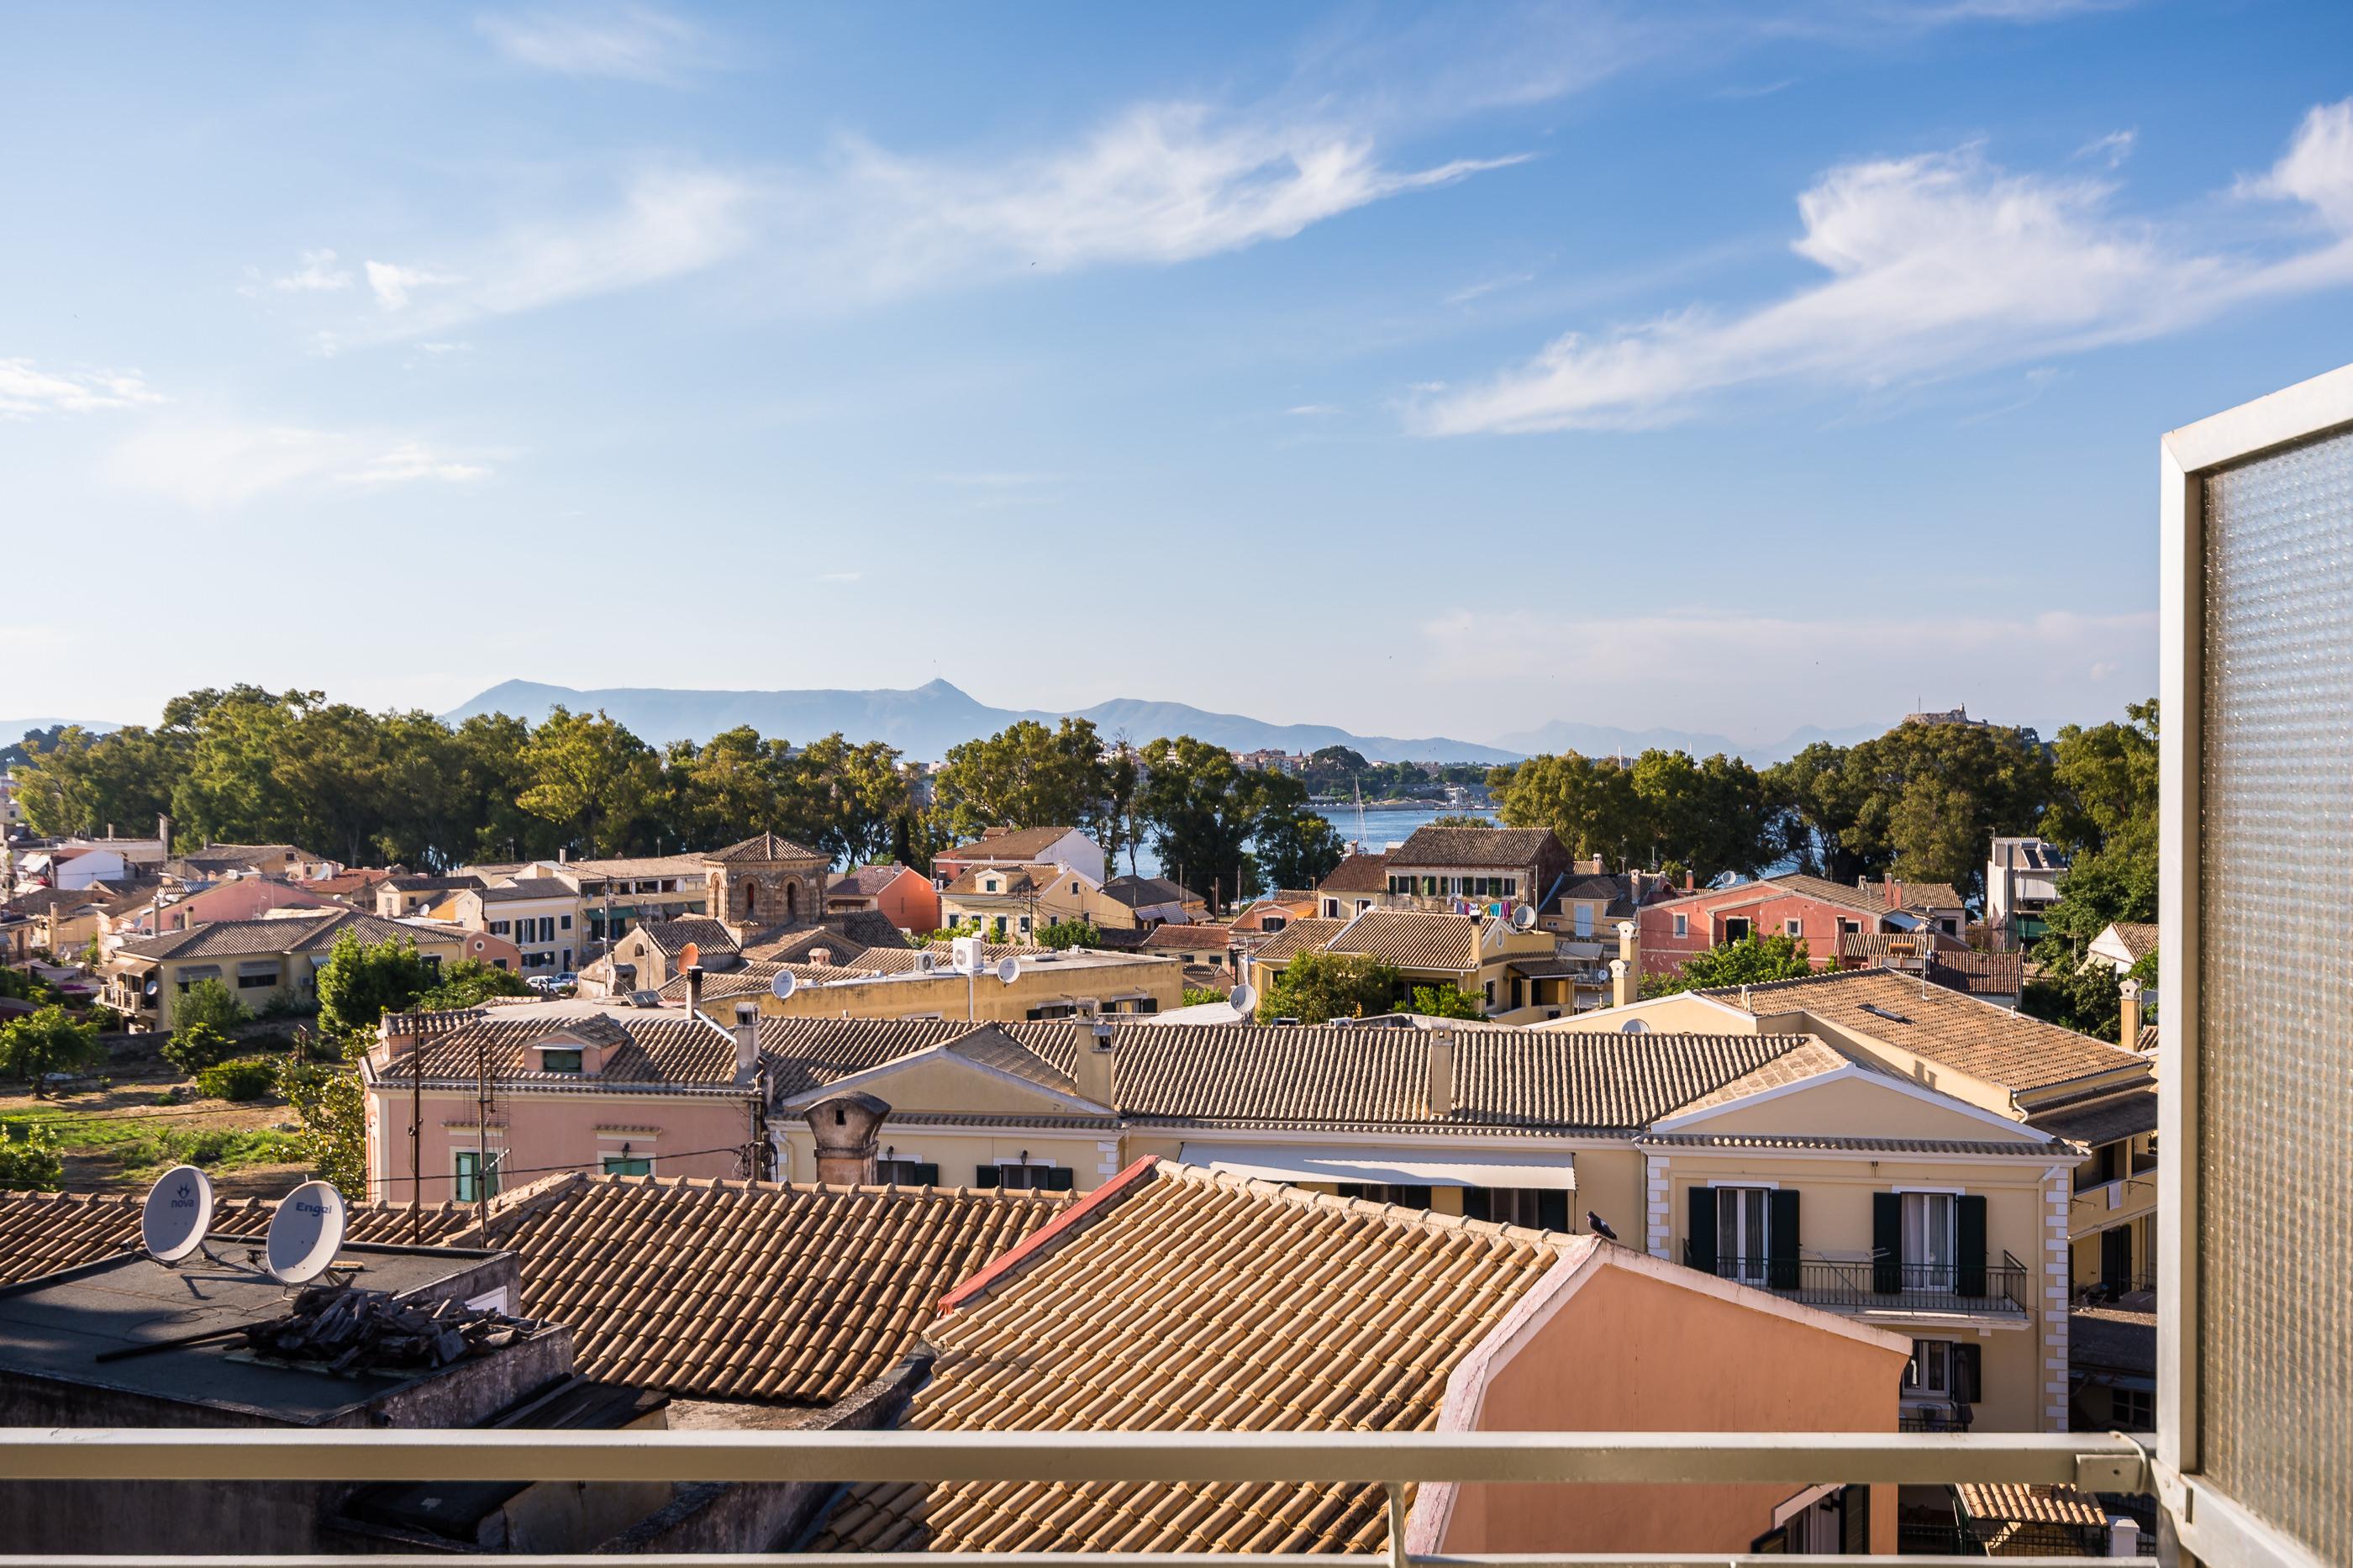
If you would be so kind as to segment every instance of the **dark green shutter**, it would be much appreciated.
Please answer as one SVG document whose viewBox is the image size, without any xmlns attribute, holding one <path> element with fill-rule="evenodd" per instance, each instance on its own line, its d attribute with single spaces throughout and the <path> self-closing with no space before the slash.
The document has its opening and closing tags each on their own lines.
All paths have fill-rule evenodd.
<svg viewBox="0 0 2353 1568">
<path fill-rule="evenodd" d="M 1870 1488 L 1866 1485 L 1852 1484 L 1843 1488 L 1841 1496 L 1841 1555 L 1867 1555 L 1870 1552 Z"/>
<path fill-rule="evenodd" d="M 940 1181 L 939 1166 L 935 1163 L 916 1163 L 913 1173 L 915 1185 L 936 1186 Z"/>
<path fill-rule="evenodd" d="M 1570 1228 L 1568 1215 L 1568 1194 L 1566 1190 L 1548 1189 L 1540 1191 L 1538 1201 L 1538 1215 L 1540 1227 L 1556 1232 L 1567 1232 Z"/>
<path fill-rule="evenodd" d="M 1872 1288 L 1876 1294 L 1896 1294 L 1902 1288 L 1902 1201 L 1900 1194 L 1887 1192 L 1873 1194 L 1873 1243 L 1874 1253 Z"/>
<path fill-rule="evenodd" d="M 1767 1283 L 1773 1289 L 1792 1290 L 1799 1285 L 1799 1193 L 1791 1189 L 1775 1189 L 1768 1194 L 1768 1226 Z"/>
<path fill-rule="evenodd" d="M 994 1163 L 977 1165 L 974 1184 L 976 1188 L 997 1188 L 1000 1184 L 1000 1171 Z"/>
<path fill-rule="evenodd" d="M 1484 1221 L 1492 1218 L 1491 1198 L 1488 1190 L 1481 1187 L 1464 1187 L 1462 1191 L 1463 1215 L 1467 1218 Z"/>
<path fill-rule="evenodd" d="M 1715 1194 L 1712 1187 L 1695 1186 L 1688 1190 L 1687 1263 L 1694 1267 L 1715 1275 L 1722 1272 L 1717 1243 L 1717 1213 Z"/>
<path fill-rule="evenodd" d="M 1045 1184 L 1047 1190 L 1056 1192 L 1070 1192 L 1074 1190 L 1074 1169 L 1063 1167 L 1053 1167 L 1047 1170 Z"/>
<path fill-rule="evenodd" d="M 1957 1292 L 1964 1298 L 1978 1298 L 1987 1294 L 1987 1197 L 1980 1195 L 1960 1195 L 1956 1201 L 1957 1225 Z"/>
<path fill-rule="evenodd" d="M 1982 1365 L 1981 1346 L 1976 1343 L 1956 1342 L 1950 1350 L 1950 1378 L 1952 1397 L 1957 1403 L 1972 1404 L 1982 1402 Z"/>
</svg>

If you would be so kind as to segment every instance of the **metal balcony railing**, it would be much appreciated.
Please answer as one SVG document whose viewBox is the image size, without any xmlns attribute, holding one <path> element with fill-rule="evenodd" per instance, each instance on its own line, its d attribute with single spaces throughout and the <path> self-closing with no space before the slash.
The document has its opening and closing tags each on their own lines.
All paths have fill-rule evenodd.
<svg viewBox="0 0 2353 1568">
<path fill-rule="evenodd" d="M 1686 1242 L 1685 1265 L 1805 1304 L 1839 1311 L 2015 1317 L 2028 1315 L 2031 1270 L 2006 1251 L 2000 1265 L 1909 1265 L 1882 1257 L 1854 1262 L 1723 1255 L 1708 1258 Z"/>
<path fill-rule="evenodd" d="M 905 1482 L 1313 1483 L 1378 1485 L 1389 1493 L 1390 1549 L 1380 1554 L 1303 1556 L 1184 1553 L 860 1553 L 867 1564 L 980 1568 L 1103 1568 L 1109 1564 L 1181 1564 L 1190 1568 L 1293 1568 L 1354 1562 L 1401 1568 L 1590 1568 L 1639 1562 L 1646 1567 L 1789 1563 L 1788 1556 L 1691 1552 L 1638 1558 L 1610 1553 L 1413 1555 L 1406 1552 L 1407 1486 L 1426 1483 L 1773 1484 L 1796 1489 L 1823 1484 L 1946 1485 L 1965 1481 L 2064 1485 L 2103 1494 L 2147 1492 L 2154 1483 L 2144 1441 L 2120 1434 L 1641 1433 L 1456 1432 L 1452 1433 L 1012 1431 L 132 1429 L 0 1427 L 0 1479 L 47 1481 L 429 1481 L 467 1475 L 514 1481 L 807 1483 Z M 294 1564 L 587 1565 L 614 1560 L 588 1554 L 286 1557 L 241 1554 L 74 1559 L 77 1563 L 198 1563 L 294 1568 Z M 753 1554 L 639 1556 L 627 1560 L 654 1565 L 849 1563 L 839 1557 Z M 1797 1559 L 1883 1568 L 1934 1568 L 1970 1561 L 1970 1555 Z M 0 1568 L 18 1568 L 37 1559 L 0 1553 Z"/>
</svg>

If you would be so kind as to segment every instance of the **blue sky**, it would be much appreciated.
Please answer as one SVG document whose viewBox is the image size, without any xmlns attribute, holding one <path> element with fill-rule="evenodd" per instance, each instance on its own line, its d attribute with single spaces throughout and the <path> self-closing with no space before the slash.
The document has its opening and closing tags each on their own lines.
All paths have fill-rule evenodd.
<svg viewBox="0 0 2353 1568">
<path fill-rule="evenodd" d="M 0 710 L 146 721 L 171 692 L 239 679 L 438 709 L 510 676 L 581 686 L 912 686 L 942 675 L 989 702 L 1051 708 L 1133 695 L 1375 731 L 1488 738 L 1558 719 L 1767 736 L 1886 719 L 1925 700 L 2043 726 L 2107 716 L 2154 688 L 2156 437 L 2163 430 L 2336 365 L 2353 331 L 2353 6 L 1952 2 L 1802 6 L 395 8 L 47 7 L 0 23 Z"/>
</svg>

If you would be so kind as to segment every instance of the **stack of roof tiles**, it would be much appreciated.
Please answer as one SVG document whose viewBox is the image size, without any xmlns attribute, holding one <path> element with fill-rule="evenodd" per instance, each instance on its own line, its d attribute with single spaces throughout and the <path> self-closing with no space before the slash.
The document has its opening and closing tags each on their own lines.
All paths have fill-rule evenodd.
<svg viewBox="0 0 2353 1568">
<path fill-rule="evenodd" d="M 1411 1431 L 1433 1427 L 1452 1369 L 1545 1273 L 1599 1243 L 1299 1191 L 1166 1163 L 1130 1174 L 948 1300 L 951 1311 L 934 1330 L 934 1381 L 918 1395 L 907 1425 L 917 1429 L 1308 1430 Z M 859 1486 L 838 1507 L 815 1547 L 828 1551 L 1370 1552 L 1387 1540 L 1384 1492 L 1372 1485 L 1033 1483 Z"/>
</svg>

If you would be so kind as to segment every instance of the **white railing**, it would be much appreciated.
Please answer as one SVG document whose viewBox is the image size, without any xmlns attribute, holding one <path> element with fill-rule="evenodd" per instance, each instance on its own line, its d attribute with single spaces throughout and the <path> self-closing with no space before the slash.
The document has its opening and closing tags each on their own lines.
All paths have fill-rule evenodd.
<svg viewBox="0 0 2353 1568">
<path fill-rule="evenodd" d="M 0 1428 L 0 1479 L 121 1481 L 427 1481 L 466 1475 L 517 1481 L 925 1482 L 1359 1482 L 1388 1489 L 1394 1549 L 1356 1559 L 1165 1553 L 865 1553 L 870 1563 L 1081 1567 L 1113 1563 L 1281 1564 L 1386 1562 L 1397 1568 L 1446 1568 L 1452 1564 L 1570 1565 L 1879 1563 L 1920 1568 L 1983 1559 L 1744 1557 L 1721 1553 L 1408 1557 L 1402 1549 L 1403 1487 L 1414 1483 L 1844 1483 L 1946 1484 L 1967 1481 L 2066 1485 L 2109 1494 L 2150 1490 L 2147 1440 L 2118 1434 L 1650 1433 L 996 1432 L 607 1431 Z M 615 1561 L 605 1557 L 367 1554 L 345 1557 L 114 1556 L 38 1561 L 98 1563 L 403 1564 L 549 1564 Z M 816 1561 L 807 1556 L 753 1554 L 640 1555 L 626 1561 L 685 1567 Z M 0 1553 L 0 1568 L 37 1561 Z"/>
</svg>

